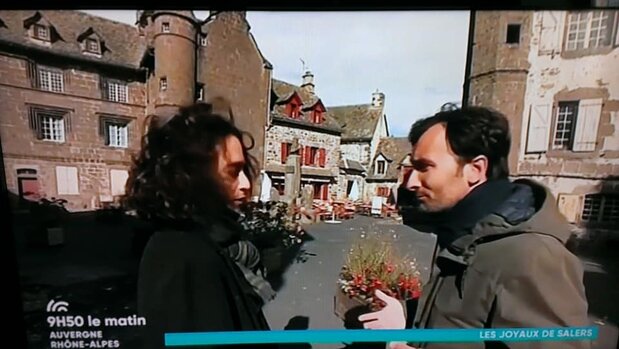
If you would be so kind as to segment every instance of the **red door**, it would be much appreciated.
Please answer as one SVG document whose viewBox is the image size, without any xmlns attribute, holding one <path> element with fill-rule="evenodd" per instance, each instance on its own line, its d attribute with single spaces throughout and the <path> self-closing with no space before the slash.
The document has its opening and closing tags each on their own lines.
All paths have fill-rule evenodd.
<svg viewBox="0 0 619 349">
<path fill-rule="evenodd" d="M 24 199 L 31 201 L 37 201 L 39 198 L 39 192 L 40 188 L 39 186 L 38 179 L 34 178 L 26 178 L 22 177 L 18 179 L 18 184 L 19 196 Z"/>
</svg>

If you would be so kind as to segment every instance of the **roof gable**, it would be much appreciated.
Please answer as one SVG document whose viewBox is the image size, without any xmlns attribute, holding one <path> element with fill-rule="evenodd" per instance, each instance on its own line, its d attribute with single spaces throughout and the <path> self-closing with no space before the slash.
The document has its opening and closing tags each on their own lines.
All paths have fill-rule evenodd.
<svg viewBox="0 0 619 349">
<path fill-rule="evenodd" d="M 381 139 L 377 149 L 377 154 L 372 161 L 370 173 L 372 174 L 371 178 L 376 179 L 380 179 L 397 180 L 399 168 L 402 166 L 409 166 L 406 159 L 409 159 L 410 145 L 406 137 L 388 137 Z M 377 160 L 384 159 L 388 161 L 387 172 L 383 175 L 375 175 L 376 172 Z"/>
<path fill-rule="evenodd" d="M 64 41 L 63 37 L 61 36 L 56 27 L 49 19 L 42 15 L 40 11 L 36 11 L 32 16 L 28 17 L 23 20 L 23 27 L 27 30 L 31 30 L 34 25 L 40 25 L 46 27 L 49 31 L 49 35 L 48 40 L 52 43 L 59 40 Z"/>
</svg>

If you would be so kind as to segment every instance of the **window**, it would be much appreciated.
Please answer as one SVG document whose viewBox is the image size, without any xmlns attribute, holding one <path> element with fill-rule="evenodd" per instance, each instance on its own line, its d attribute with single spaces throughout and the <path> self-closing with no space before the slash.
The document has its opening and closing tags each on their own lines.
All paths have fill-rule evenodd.
<svg viewBox="0 0 619 349">
<path fill-rule="evenodd" d="M 40 67 L 38 70 L 38 82 L 39 87 L 43 90 L 54 92 L 63 92 L 64 90 L 63 72 L 58 70 L 47 68 Z"/>
<path fill-rule="evenodd" d="M 286 164 L 288 157 L 290 153 L 292 143 L 281 143 L 281 162 L 282 164 Z"/>
<path fill-rule="evenodd" d="M 49 41 L 50 40 L 49 29 L 48 27 L 43 25 L 37 24 L 35 24 L 33 28 L 34 32 L 34 37 L 38 39 L 43 40 Z"/>
<path fill-rule="evenodd" d="M 87 52 L 99 54 L 100 52 L 100 48 L 99 41 L 95 39 L 90 38 L 85 40 L 85 48 Z"/>
<path fill-rule="evenodd" d="M 300 116 L 300 106 L 295 102 L 291 102 L 289 105 L 289 116 L 296 119 L 297 118 Z"/>
<path fill-rule="evenodd" d="M 327 200 L 329 196 L 329 187 L 328 183 L 312 183 L 314 195 L 314 199 L 319 200 Z"/>
<path fill-rule="evenodd" d="M 128 99 L 128 87 L 126 83 L 117 82 L 113 81 L 109 81 L 107 84 L 107 99 L 111 101 L 116 102 L 127 103 Z"/>
<path fill-rule="evenodd" d="M 321 124 L 323 120 L 323 114 L 321 110 L 314 110 L 313 115 L 313 122 L 317 124 Z"/>
<path fill-rule="evenodd" d="M 108 141 L 110 146 L 114 147 L 118 147 L 127 148 L 128 146 L 128 127 L 126 124 L 110 123 L 107 125 L 108 129 Z"/>
<path fill-rule="evenodd" d="M 378 160 L 376 166 L 376 174 L 379 175 L 384 175 L 386 172 L 386 162 L 383 160 Z"/>
<path fill-rule="evenodd" d="M 29 123 L 31 130 L 33 130 L 37 139 L 61 143 L 66 140 L 66 134 L 70 127 L 70 121 L 69 114 L 65 111 L 48 108 L 32 106 L 28 108 L 29 116 Z"/>
<path fill-rule="evenodd" d="M 509 44 L 519 44 L 520 42 L 520 37 L 521 25 L 519 24 L 508 24 L 507 28 L 506 43 Z"/>
<path fill-rule="evenodd" d="M 196 87 L 196 100 L 199 101 L 204 101 L 204 85 L 202 84 L 197 84 Z"/>
<path fill-rule="evenodd" d="M 583 221 L 593 223 L 619 223 L 619 194 L 590 194 L 585 196 L 585 198 L 581 217 Z"/>
<path fill-rule="evenodd" d="M 55 115 L 51 115 L 41 114 L 41 131 L 43 140 L 58 142 L 65 142 L 65 133 L 64 122 L 63 118 Z"/>
<path fill-rule="evenodd" d="M 207 46 L 207 36 L 205 35 L 200 35 L 200 45 L 204 47 Z"/>
<path fill-rule="evenodd" d="M 377 190 L 377 196 L 385 197 L 389 197 L 390 192 L 390 188 L 384 187 L 378 187 Z"/>
<path fill-rule="evenodd" d="M 163 22 L 162 25 L 162 32 L 167 33 L 171 32 L 170 31 L 170 26 L 169 22 Z"/>
<path fill-rule="evenodd" d="M 118 118 L 106 116 L 101 116 L 101 133 L 105 140 L 105 144 L 111 147 L 126 148 L 129 146 L 128 142 L 129 124 L 129 120 L 125 120 Z"/>
<path fill-rule="evenodd" d="M 575 128 L 578 109 L 578 102 L 562 102 L 558 105 L 553 147 L 555 149 L 571 149 L 573 142 Z"/>
<path fill-rule="evenodd" d="M 309 166 L 318 165 L 320 160 L 319 157 L 319 152 L 320 154 L 319 148 L 315 147 L 304 146 L 303 150 L 302 157 L 303 160 L 302 165 L 307 165 Z"/>
<path fill-rule="evenodd" d="M 611 41 L 613 20 L 613 13 L 610 11 L 590 11 L 586 12 L 577 12 L 569 14 L 566 47 L 567 50 L 575 50 L 601 47 L 610 45 Z"/>
<path fill-rule="evenodd" d="M 162 77 L 161 79 L 160 77 L 159 85 L 160 91 L 166 91 L 168 87 L 168 82 L 166 77 Z"/>
<path fill-rule="evenodd" d="M 595 151 L 598 144 L 598 131 L 603 104 L 603 98 L 587 99 L 578 101 L 566 102 L 561 102 L 558 104 L 555 121 L 554 139 L 552 144 L 554 149 L 565 149 L 577 152 L 588 152 Z"/>
</svg>

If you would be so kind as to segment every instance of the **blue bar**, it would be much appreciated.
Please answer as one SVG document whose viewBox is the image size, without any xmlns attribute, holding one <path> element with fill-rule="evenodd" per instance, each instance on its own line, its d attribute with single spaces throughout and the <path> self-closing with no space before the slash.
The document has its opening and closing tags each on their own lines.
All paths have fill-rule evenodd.
<svg viewBox="0 0 619 349">
<path fill-rule="evenodd" d="M 477 342 L 492 341 L 515 342 L 568 341 L 596 340 L 598 336 L 598 327 L 590 327 L 562 328 L 518 328 L 496 329 L 435 329 L 421 330 L 417 329 L 407 330 L 288 330 L 254 331 L 209 332 L 191 333 L 165 333 L 165 345 L 169 347 L 205 345 L 296 343 L 317 343 L 315 344 L 362 342 L 393 342 L 397 341 L 410 342 Z"/>
</svg>

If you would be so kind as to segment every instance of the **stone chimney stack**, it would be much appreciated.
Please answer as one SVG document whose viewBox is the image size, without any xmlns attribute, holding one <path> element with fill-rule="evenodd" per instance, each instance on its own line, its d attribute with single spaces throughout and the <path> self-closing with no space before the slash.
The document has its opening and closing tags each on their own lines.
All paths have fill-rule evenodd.
<svg viewBox="0 0 619 349">
<path fill-rule="evenodd" d="M 303 82 L 301 86 L 301 87 L 307 91 L 312 94 L 316 94 L 315 93 L 314 87 L 315 89 L 314 80 L 314 75 L 309 70 L 305 72 L 306 73 L 302 76 L 303 78 Z"/>
<path fill-rule="evenodd" d="M 383 107 L 384 105 L 385 97 L 384 93 L 381 92 L 380 93 L 378 89 L 372 94 L 372 107 Z"/>
</svg>

